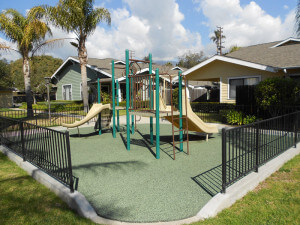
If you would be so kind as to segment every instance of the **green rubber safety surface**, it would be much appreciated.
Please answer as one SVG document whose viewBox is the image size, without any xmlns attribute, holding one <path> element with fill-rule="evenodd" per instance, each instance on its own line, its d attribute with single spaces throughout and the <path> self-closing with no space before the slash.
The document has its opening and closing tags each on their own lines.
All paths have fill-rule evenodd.
<svg viewBox="0 0 300 225">
<path fill-rule="evenodd" d="M 176 160 L 173 160 L 172 131 L 171 125 L 167 124 L 160 125 L 160 159 L 155 159 L 155 145 L 151 147 L 149 143 L 149 124 L 137 125 L 137 130 L 131 137 L 131 151 L 126 150 L 126 128 L 121 126 L 121 132 L 117 133 L 117 137 L 113 139 L 111 130 L 106 131 L 100 136 L 91 128 L 80 128 L 80 137 L 77 136 L 77 129 L 70 130 L 73 171 L 74 175 L 79 178 L 79 184 L 78 191 L 82 193 L 93 206 L 100 216 L 111 219 L 130 222 L 146 222 L 169 221 L 177 220 L 195 216 L 204 205 L 212 198 L 211 194 L 203 189 L 193 178 L 206 171 L 221 164 L 221 135 L 217 134 L 210 137 L 207 143 L 205 137 L 190 133 L 190 140 L 189 145 L 190 155 L 186 155 L 186 143 L 184 143 L 184 152 L 176 151 Z"/>
</svg>

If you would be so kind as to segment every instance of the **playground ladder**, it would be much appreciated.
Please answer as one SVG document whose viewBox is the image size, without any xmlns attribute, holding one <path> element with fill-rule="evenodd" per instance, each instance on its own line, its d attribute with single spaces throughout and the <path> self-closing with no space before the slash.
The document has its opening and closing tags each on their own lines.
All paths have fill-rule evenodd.
<svg viewBox="0 0 300 225">
<path fill-rule="evenodd" d="M 180 151 L 183 151 L 183 143 L 186 143 L 187 147 L 187 153 L 189 156 L 189 144 L 188 125 L 187 104 L 187 84 L 185 78 L 185 88 L 184 92 L 185 92 L 184 96 L 185 100 L 185 115 L 182 115 L 182 110 L 183 112 L 182 105 L 182 100 L 180 100 L 179 107 L 178 107 L 181 112 L 179 115 L 174 115 L 174 107 L 172 97 L 172 81 L 170 78 L 171 89 L 170 87 L 171 95 L 171 112 L 172 126 L 173 146 L 173 158 L 175 161 L 175 155 L 176 145 L 180 144 Z M 179 84 L 179 90 L 178 94 L 180 91 L 182 92 L 182 87 L 181 89 L 182 83 L 182 77 L 180 73 L 179 77 L 180 79 L 178 80 Z M 179 141 L 176 141 L 175 138 L 176 133 L 178 133 L 179 137 Z M 175 127 L 175 123 L 178 119 L 179 128 Z M 181 119 L 182 123 L 179 123 Z M 184 141 L 184 137 L 185 135 L 185 139 Z M 182 96 L 182 94 L 181 93 L 181 98 Z"/>
</svg>

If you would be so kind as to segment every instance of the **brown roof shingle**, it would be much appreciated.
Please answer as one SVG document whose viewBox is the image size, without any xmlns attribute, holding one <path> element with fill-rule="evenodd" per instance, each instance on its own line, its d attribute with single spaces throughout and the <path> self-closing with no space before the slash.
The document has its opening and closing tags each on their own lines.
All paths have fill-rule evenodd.
<svg viewBox="0 0 300 225">
<path fill-rule="evenodd" d="M 278 44 L 283 41 L 278 41 L 274 42 L 255 45 L 247 47 L 243 47 L 236 51 L 228 54 L 225 56 L 228 57 L 239 59 L 246 61 L 264 65 L 281 68 L 300 67 L 300 42 L 290 41 L 290 43 L 287 43 L 278 47 L 270 48 L 273 46 Z"/>
</svg>

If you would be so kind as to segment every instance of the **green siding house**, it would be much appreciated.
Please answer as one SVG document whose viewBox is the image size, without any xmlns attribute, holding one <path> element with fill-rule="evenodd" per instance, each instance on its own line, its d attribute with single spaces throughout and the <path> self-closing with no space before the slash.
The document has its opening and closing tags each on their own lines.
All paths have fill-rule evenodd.
<svg viewBox="0 0 300 225">
<path fill-rule="evenodd" d="M 75 100 L 79 101 L 82 100 L 81 86 L 82 86 L 80 65 L 78 58 L 74 57 L 69 57 L 58 69 L 51 77 L 51 82 L 55 85 L 56 91 L 56 100 Z M 111 78 L 111 69 L 108 67 L 111 67 L 111 59 L 89 59 L 87 67 L 87 77 L 89 89 L 89 94 L 94 93 L 92 94 L 96 95 L 95 91 L 97 78 L 103 79 L 104 78 Z"/>
</svg>

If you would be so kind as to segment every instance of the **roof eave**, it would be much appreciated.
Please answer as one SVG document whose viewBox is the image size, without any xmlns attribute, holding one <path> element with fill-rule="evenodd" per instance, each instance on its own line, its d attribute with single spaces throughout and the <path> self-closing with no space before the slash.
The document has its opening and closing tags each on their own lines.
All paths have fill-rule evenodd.
<svg viewBox="0 0 300 225">
<path fill-rule="evenodd" d="M 60 71 L 67 62 L 71 60 L 76 62 L 79 63 L 81 62 L 79 60 L 72 57 L 68 57 L 66 61 L 57 69 L 51 77 L 51 80 L 54 76 L 56 79 L 56 74 Z M 110 79 L 112 76 L 112 75 L 104 71 L 97 68 L 97 67 L 92 66 L 88 64 L 87 63 L 87 67 L 103 74 L 109 77 Z"/>
<path fill-rule="evenodd" d="M 187 75 L 210 63 L 217 60 L 221 61 L 235 64 L 248 67 L 266 71 L 273 72 L 277 72 L 278 70 L 277 68 L 265 65 L 254 63 L 246 61 L 239 59 L 223 56 L 216 55 L 200 63 L 184 72 L 183 71 L 183 75 Z"/>
</svg>

